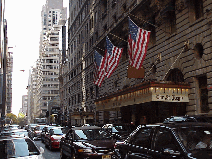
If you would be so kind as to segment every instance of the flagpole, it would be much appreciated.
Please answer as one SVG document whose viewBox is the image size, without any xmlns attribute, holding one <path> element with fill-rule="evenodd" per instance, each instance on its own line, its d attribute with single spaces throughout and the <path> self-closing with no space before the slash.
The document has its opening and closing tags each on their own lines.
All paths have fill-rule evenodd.
<svg viewBox="0 0 212 159">
<path fill-rule="evenodd" d="M 140 20 L 141 20 L 150 25 L 154 26 L 154 27 L 159 29 L 166 33 L 169 33 L 167 34 L 171 35 L 171 33 L 167 32 L 161 28 L 160 27 L 148 22 L 148 21 L 145 20 L 140 18 L 140 17 L 134 15 L 130 13 L 128 14 L 131 15 L 135 17 Z"/>
<path fill-rule="evenodd" d="M 96 46 L 95 45 L 96 48 L 102 51 L 106 51 L 102 49 Z"/>
<path fill-rule="evenodd" d="M 110 33 L 107 33 L 113 36 L 118 38 L 119 39 L 123 41 L 127 42 L 129 42 L 121 38 L 114 34 Z"/>
<path fill-rule="evenodd" d="M 149 73 L 158 62 L 158 59 L 157 59 L 150 69 L 141 81 L 141 82 L 145 81 L 145 79 Z"/>
<path fill-rule="evenodd" d="M 176 62 L 184 50 L 185 50 L 186 46 L 190 45 L 189 44 L 189 41 L 187 40 L 184 44 L 182 51 L 180 53 L 173 63 L 169 69 L 166 73 L 162 80 L 163 81 L 168 73 L 172 68 L 173 66 Z"/>
</svg>

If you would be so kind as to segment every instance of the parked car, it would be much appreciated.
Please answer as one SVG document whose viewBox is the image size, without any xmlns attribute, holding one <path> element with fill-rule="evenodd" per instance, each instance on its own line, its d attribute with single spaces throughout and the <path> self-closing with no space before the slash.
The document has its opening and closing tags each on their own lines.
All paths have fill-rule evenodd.
<svg viewBox="0 0 212 159">
<path fill-rule="evenodd" d="M 13 124 L 11 125 L 9 125 L 9 129 L 11 130 L 15 130 L 19 129 L 19 125 Z"/>
<path fill-rule="evenodd" d="M 111 129 L 112 133 L 113 134 L 118 135 L 121 140 L 122 140 L 126 139 L 129 135 L 135 128 L 135 126 L 131 124 L 106 124 L 101 128 Z"/>
<path fill-rule="evenodd" d="M 14 136 L 27 137 L 29 137 L 28 134 L 27 130 L 21 129 L 17 129 L 19 130 L 15 130 L 11 131 L 13 137 Z"/>
<path fill-rule="evenodd" d="M 45 145 L 47 148 L 48 146 L 50 150 L 55 149 L 59 149 L 60 147 L 60 141 L 63 136 L 64 138 L 68 130 L 66 129 L 68 128 L 60 127 L 53 127 L 55 128 L 51 128 L 49 131 L 49 133 L 46 133 L 45 138 Z"/>
<path fill-rule="evenodd" d="M 41 139 L 41 135 L 42 129 L 46 126 L 48 125 L 37 125 L 34 129 L 33 127 L 32 134 L 32 139 L 35 140 Z"/>
<path fill-rule="evenodd" d="M 62 159 L 67 157 L 74 158 L 96 158 L 109 159 L 114 153 L 114 145 L 116 141 L 113 137 L 111 133 L 112 132 L 106 131 L 107 130 L 96 126 L 88 126 L 84 127 L 79 127 L 71 128 L 68 132 L 65 137 L 61 138 L 60 145 L 60 156 Z"/>
<path fill-rule="evenodd" d="M 49 130 L 54 127 L 56 126 L 50 126 L 48 125 L 46 126 L 42 129 L 41 136 L 41 142 L 44 143 L 45 139 L 46 132 L 47 133 L 49 133 Z"/>
<path fill-rule="evenodd" d="M 195 115 L 191 116 L 185 115 L 187 116 L 171 116 L 170 118 L 166 118 L 163 123 L 168 123 L 173 122 L 171 123 L 176 122 L 203 122 L 212 123 L 212 121 L 209 117 L 202 115 Z"/>
<path fill-rule="evenodd" d="M 29 124 L 28 129 L 27 129 L 29 137 L 32 139 L 33 139 L 33 129 L 39 124 Z"/>
<path fill-rule="evenodd" d="M 41 146 L 39 150 L 37 146 L 36 146 L 34 142 L 30 141 L 32 140 L 28 138 L 17 137 L 13 138 L 14 137 L 7 137 L 5 138 L 0 138 L 0 145 L 1 149 L 0 153 L 1 159 L 19 158 L 23 158 L 26 159 L 30 158 L 31 159 L 36 158 L 43 159 L 42 153 L 44 153 L 44 150 Z"/>
<path fill-rule="evenodd" d="M 115 145 L 115 153 L 117 158 L 134 159 L 134 158 L 138 159 L 149 158 L 155 158 L 172 159 L 170 158 L 179 159 L 202 159 L 202 158 L 206 159 L 212 158 L 212 141 L 212 124 L 208 123 L 194 122 L 181 122 L 183 123 L 162 124 L 148 125 L 138 126 L 136 130 L 131 133 L 128 138 L 124 142 L 120 144 L 120 143 Z"/>
</svg>

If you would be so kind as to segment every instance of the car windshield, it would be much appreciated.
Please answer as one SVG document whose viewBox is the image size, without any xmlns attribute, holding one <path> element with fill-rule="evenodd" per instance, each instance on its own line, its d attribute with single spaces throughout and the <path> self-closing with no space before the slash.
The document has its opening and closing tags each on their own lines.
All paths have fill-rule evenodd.
<svg viewBox="0 0 212 159">
<path fill-rule="evenodd" d="M 74 139 L 77 140 L 98 140 L 111 139 L 112 137 L 110 133 L 108 133 L 110 132 L 105 130 L 99 129 L 85 129 L 81 130 L 75 130 Z"/>
<path fill-rule="evenodd" d="M 49 130 L 55 126 L 50 126 L 46 128 L 48 129 Z"/>
<path fill-rule="evenodd" d="M 63 133 L 61 129 L 54 129 L 54 134 L 57 135 L 63 135 Z"/>
<path fill-rule="evenodd" d="M 186 148 L 190 150 L 208 149 L 212 150 L 212 128 L 204 127 L 183 127 L 178 129 L 178 134 L 180 139 Z"/>
<path fill-rule="evenodd" d="M 40 153 L 39 151 L 32 141 L 29 140 L 31 139 L 26 139 L 22 138 L 22 139 L 3 140 L 0 141 L 0 145 L 1 149 L 0 154 L 1 158 L 5 159 L 10 158 L 14 158 L 28 156 L 35 155 L 39 155 Z"/>
<path fill-rule="evenodd" d="M 33 129 L 38 131 L 41 130 L 46 126 L 44 125 L 39 125 L 41 126 L 37 126 Z"/>
</svg>

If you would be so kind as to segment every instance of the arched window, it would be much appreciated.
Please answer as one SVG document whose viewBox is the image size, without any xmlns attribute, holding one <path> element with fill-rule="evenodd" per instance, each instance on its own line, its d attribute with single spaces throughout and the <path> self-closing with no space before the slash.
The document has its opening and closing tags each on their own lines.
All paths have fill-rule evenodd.
<svg viewBox="0 0 212 159">
<path fill-rule="evenodd" d="M 167 78 L 167 81 L 180 82 L 184 82 L 184 76 L 180 70 L 176 68 L 174 69 L 172 69 Z"/>
</svg>

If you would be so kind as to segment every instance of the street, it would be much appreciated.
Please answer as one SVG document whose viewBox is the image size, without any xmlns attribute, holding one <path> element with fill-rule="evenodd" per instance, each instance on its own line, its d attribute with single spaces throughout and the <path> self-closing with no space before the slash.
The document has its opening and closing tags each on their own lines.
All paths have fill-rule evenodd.
<svg viewBox="0 0 212 159">
<path fill-rule="evenodd" d="M 35 141 L 35 142 L 39 149 L 40 147 L 44 148 L 44 154 L 43 155 L 44 159 L 59 159 L 60 157 L 60 151 L 59 150 L 55 150 L 51 151 L 47 148 L 46 148 L 44 143 L 43 143 L 39 140 L 37 141 Z"/>
</svg>

